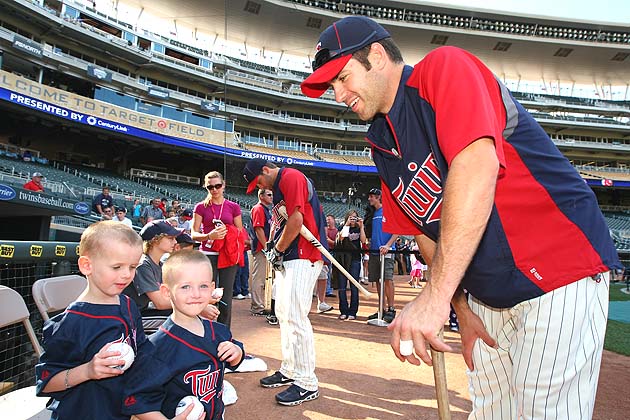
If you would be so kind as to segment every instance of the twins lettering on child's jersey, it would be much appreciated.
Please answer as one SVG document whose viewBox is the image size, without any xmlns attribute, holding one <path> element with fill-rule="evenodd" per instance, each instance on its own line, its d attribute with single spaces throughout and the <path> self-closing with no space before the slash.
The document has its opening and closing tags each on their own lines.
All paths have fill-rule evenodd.
<svg viewBox="0 0 630 420">
<path fill-rule="evenodd" d="M 202 402 L 207 403 L 215 397 L 217 389 L 216 388 L 220 373 L 220 370 L 214 370 L 211 364 L 206 370 L 196 370 L 190 371 L 184 375 L 184 383 L 191 383 L 191 388 L 192 394 L 198 398 Z"/>
<path fill-rule="evenodd" d="M 438 167 L 432 153 L 427 156 L 425 161 L 420 166 L 415 162 L 410 162 L 407 166 L 408 170 L 415 173 L 412 179 L 406 188 L 401 177 L 399 183 L 392 192 L 393 195 L 409 217 L 415 221 L 420 226 L 436 221 L 440 219 L 442 201 L 442 189 L 440 175 Z"/>
</svg>

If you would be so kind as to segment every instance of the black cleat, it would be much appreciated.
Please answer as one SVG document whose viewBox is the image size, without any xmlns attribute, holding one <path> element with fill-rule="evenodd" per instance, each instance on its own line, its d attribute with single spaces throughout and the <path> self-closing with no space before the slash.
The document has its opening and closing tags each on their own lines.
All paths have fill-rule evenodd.
<svg viewBox="0 0 630 420">
<path fill-rule="evenodd" d="M 293 406 L 298 405 L 306 401 L 314 400 L 320 396 L 318 390 L 312 391 L 308 391 L 294 384 L 287 389 L 277 394 L 275 398 L 278 404 L 289 406 Z"/>
<path fill-rule="evenodd" d="M 267 388 L 274 388 L 287 385 L 291 385 L 293 383 L 293 379 L 291 379 L 285 376 L 278 371 L 275 372 L 275 373 L 269 376 L 260 379 L 260 386 Z"/>
</svg>

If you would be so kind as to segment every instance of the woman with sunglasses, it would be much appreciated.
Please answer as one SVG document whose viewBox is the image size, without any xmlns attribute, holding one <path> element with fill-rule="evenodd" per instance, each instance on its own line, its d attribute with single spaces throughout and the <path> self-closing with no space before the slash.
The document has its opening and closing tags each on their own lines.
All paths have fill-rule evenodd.
<svg viewBox="0 0 630 420">
<path fill-rule="evenodd" d="M 217 320 L 230 328 L 233 287 L 239 261 L 243 254 L 243 242 L 239 240 L 240 232 L 243 228 L 241 208 L 238 204 L 224 198 L 225 183 L 222 174 L 216 171 L 212 171 L 205 175 L 204 186 L 208 193 L 205 199 L 195 205 L 193 213 L 192 238 L 201 243 L 200 251 L 207 255 L 211 262 L 213 270 L 213 277 L 216 287 L 223 287 L 223 296 L 219 308 L 220 314 Z"/>
</svg>

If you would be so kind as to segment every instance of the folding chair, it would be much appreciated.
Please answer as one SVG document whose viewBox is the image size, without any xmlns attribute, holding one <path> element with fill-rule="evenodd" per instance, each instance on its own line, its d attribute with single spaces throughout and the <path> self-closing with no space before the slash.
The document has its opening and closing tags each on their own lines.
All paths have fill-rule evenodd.
<svg viewBox="0 0 630 420">
<path fill-rule="evenodd" d="M 84 277 L 77 275 L 65 275 L 67 276 L 54 277 L 37 280 L 32 287 L 33 298 L 40 313 L 44 321 L 49 321 L 49 313 L 65 310 L 69 304 L 75 300 L 87 286 L 87 281 Z"/>
<path fill-rule="evenodd" d="M 40 397 L 36 397 L 35 392 L 35 386 L 30 386 L 16 390 L 0 396 L 0 418 L 23 419 L 39 419 L 50 418 L 50 413 L 45 409 L 48 398 Z M 29 314 L 28 309 L 21 295 L 13 289 L 0 285 L 0 328 L 15 324 L 22 323 L 31 343 L 35 353 L 38 357 L 42 354 L 42 350 L 29 319 Z"/>
</svg>

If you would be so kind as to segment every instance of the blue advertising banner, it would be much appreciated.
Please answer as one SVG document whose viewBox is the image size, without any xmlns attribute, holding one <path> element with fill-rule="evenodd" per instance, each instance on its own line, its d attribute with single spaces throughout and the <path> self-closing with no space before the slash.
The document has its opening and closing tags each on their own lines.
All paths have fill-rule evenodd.
<svg viewBox="0 0 630 420">
<path fill-rule="evenodd" d="M 230 148 L 169 136 L 138 128 L 130 125 L 109 120 L 72 110 L 29 96 L 25 95 L 0 87 L 0 99 L 18 105 L 29 108 L 68 120 L 87 125 L 156 142 L 218 154 L 225 154 L 232 157 L 245 159 L 260 158 L 266 159 L 284 166 L 298 166 L 339 171 L 350 171 L 356 173 L 377 173 L 376 167 L 367 165 L 356 165 L 310 160 L 297 159 L 272 153 L 262 153 Z M 178 126 L 180 130 L 195 130 L 194 126 Z M 168 124 L 163 118 L 158 123 Z M 204 130 L 199 127 L 200 135 Z M 145 118 L 150 119 L 150 115 Z"/>
</svg>

